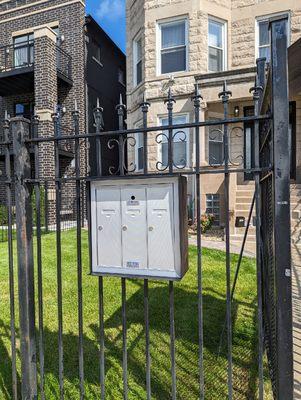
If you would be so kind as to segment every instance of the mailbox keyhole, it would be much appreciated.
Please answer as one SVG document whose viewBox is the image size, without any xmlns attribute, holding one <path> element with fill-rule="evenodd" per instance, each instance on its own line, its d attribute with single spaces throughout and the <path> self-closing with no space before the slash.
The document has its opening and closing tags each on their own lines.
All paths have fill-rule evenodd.
<svg viewBox="0 0 301 400">
<path fill-rule="evenodd" d="M 131 201 L 132 199 L 134 201 L 136 198 L 133 194 L 131 197 Z"/>
</svg>

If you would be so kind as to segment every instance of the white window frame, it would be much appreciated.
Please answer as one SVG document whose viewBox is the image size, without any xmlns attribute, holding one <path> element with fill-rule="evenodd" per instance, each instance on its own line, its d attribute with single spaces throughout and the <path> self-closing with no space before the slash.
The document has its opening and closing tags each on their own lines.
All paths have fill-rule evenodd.
<svg viewBox="0 0 301 400">
<path fill-rule="evenodd" d="M 133 40 L 133 46 L 132 44 L 133 50 L 133 86 L 135 87 L 141 84 L 143 80 L 142 76 L 143 74 L 143 65 L 142 46 L 142 35 L 140 32 Z M 142 70 L 141 78 L 141 82 L 137 82 L 137 65 L 141 60 L 141 72 Z M 137 44 L 140 40 L 141 42 L 141 58 L 142 59 L 138 60 Z"/>
<path fill-rule="evenodd" d="M 138 150 L 138 140 L 139 135 L 141 135 L 143 139 L 143 121 L 141 120 L 134 124 L 134 129 L 141 129 L 141 132 L 134 134 L 134 137 L 136 141 L 135 149 L 134 160 L 136 167 L 136 172 L 142 172 L 143 170 L 143 166 L 140 170 L 139 167 Z M 141 147 L 144 148 L 144 146 Z"/>
<path fill-rule="evenodd" d="M 169 76 L 189 71 L 189 33 L 188 16 L 179 16 L 157 21 L 156 28 L 156 39 L 157 55 L 156 53 L 157 61 L 157 76 Z M 162 26 L 170 24 L 174 24 L 179 22 L 182 21 L 185 23 L 185 35 L 186 61 L 185 70 L 168 73 L 161 73 L 161 61 L 162 39 Z"/>
<path fill-rule="evenodd" d="M 287 15 L 288 17 L 288 47 L 290 46 L 291 42 L 291 13 L 288 11 L 284 11 L 282 12 L 258 16 L 255 19 L 255 62 L 259 57 L 259 26 L 260 22 L 270 21 L 268 20 L 270 19 L 279 16 L 283 15 Z"/>
<path fill-rule="evenodd" d="M 186 165 L 184 169 L 190 168 L 191 164 L 190 149 L 190 130 L 191 129 L 187 128 L 186 139 Z M 158 145 L 157 158 L 159 162 L 163 163 L 162 150 L 162 143 L 161 143 L 159 144 Z M 189 113 L 175 113 L 172 118 L 177 117 L 185 116 L 186 121 L 185 122 L 185 123 L 189 123 Z M 168 118 L 168 117 L 167 113 L 163 115 L 159 115 L 157 118 L 158 127 L 162 125 L 162 119 L 164 119 Z M 179 167 L 184 167 L 180 165 L 179 165 Z M 176 133 L 175 131 L 174 129 L 174 133 Z"/>
<path fill-rule="evenodd" d="M 208 71 L 214 73 L 226 71 L 228 68 L 228 24 L 226 20 L 223 20 L 213 16 L 209 16 L 208 19 Z M 222 38 L 223 48 L 215 47 L 209 45 L 209 29 L 210 23 L 211 21 L 222 25 Z M 209 67 L 209 49 L 210 47 L 215 48 L 221 50 L 223 50 L 223 63 L 222 70 L 220 71 L 211 71 Z"/>
</svg>

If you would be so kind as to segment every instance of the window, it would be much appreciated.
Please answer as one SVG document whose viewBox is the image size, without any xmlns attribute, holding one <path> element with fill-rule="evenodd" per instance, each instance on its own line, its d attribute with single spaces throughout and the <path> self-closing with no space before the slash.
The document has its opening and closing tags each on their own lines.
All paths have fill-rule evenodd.
<svg viewBox="0 0 301 400">
<path fill-rule="evenodd" d="M 216 125 L 214 126 L 210 126 L 209 129 L 208 139 L 209 143 L 209 164 L 212 165 L 222 165 L 224 161 L 224 151 L 222 125 Z M 209 118 L 209 120 L 214 120 L 213 118 Z"/>
<path fill-rule="evenodd" d="M 101 59 L 101 48 L 99 44 L 95 41 L 93 40 L 91 45 L 91 49 L 92 59 L 102 66 Z"/>
<path fill-rule="evenodd" d="M 179 167 L 183 167 L 188 166 L 189 136 L 189 129 L 180 129 L 173 132 L 174 137 L 173 142 L 173 161 L 175 166 Z M 163 166 L 166 167 L 168 164 L 168 131 L 162 131 L 163 135 L 160 139 L 162 140 L 161 147 L 161 161 Z M 188 115 L 176 115 L 173 119 L 173 124 L 183 124 L 188 123 Z M 159 119 L 162 126 L 168 125 L 168 118 L 164 117 Z"/>
<path fill-rule="evenodd" d="M 213 216 L 214 218 L 212 225 L 215 226 L 219 226 L 220 224 L 220 195 L 218 194 L 206 194 L 206 214 L 209 214 Z"/>
<path fill-rule="evenodd" d="M 143 170 L 144 166 L 144 137 L 143 132 L 140 132 L 135 134 L 136 143 L 135 148 L 135 159 L 136 171 L 138 172 Z M 138 129 L 143 127 L 143 126 L 142 122 L 140 122 L 135 125 L 135 129 Z"/>
<path fill-rule="evenodd" d="M 160 46 L 159 62 L 160 64 L 159 73 L 164 74 L 183 71 L 187 71 L 187 49 L 188 45 L 187 34 L 187 19 L 183 20 L 176 20 L 171 22 L 163 23 L 159 24 Z"/>
<path fill-rule="evenodd" d="M 262 21 L 258 21 L 258 57 L 261 58 L 266 58 L 268 62 L 269 60 L 270 62 L 270 49 L 269 28 L 269 22 L 265 20 Z"/>
<path fill-rule="evenodd" d="M 118 81 L 120 84 L 125 85 L 125 76 L 124 71 L 120 68 L 118 68 Z"/>
<path fill-rule="evenodd" d="M 269 22 L 270 18 L 276 16 L 276 14 L 273 14 L 273 15 L 261 17 L 258 17 L 256 21 L 256 58 L 266 58 L 267 62 L 269 62 L 271 57 L 270 52 L 270 43 Z M 288 26 L 288 46 L 290 43 L 290 20 L 289 18 L 287 28 Z"/>
<path fill-rule="evenodd" d="M 14 38 L 14 67 L 16 68 L 28 66 L 32 65 L 34 61 L 34 43 L 33 41 L 34 37 L 33 33 L 29 34 L 20 36 Z"/>
<path fill-rule="evenodd" d="M 208 67 L 209 71 L 214 72 L 218 72 L 222 71 L 226 69 L 226 23 L 213 19 L 209 19 L 208 28 L 208 56 L 209 60 Z"/>
<path fill-rule="evenodd" d="M 135 86 L 139 85 L 142 81 L 142 40 L 140 36 L 139 38 L 135 39 L 134 42 L 133 47 L 134 67 L 134 84 Z"/>
<path fill-rule="evenodd" d="M 29 119 L 31 118 L 34 112 L 34 104 L 30 102 L 28 103 L 15 103 L 15 107 L 14 113 L 15 111 L 15 116 L 22 116 Z"/>
</svg>

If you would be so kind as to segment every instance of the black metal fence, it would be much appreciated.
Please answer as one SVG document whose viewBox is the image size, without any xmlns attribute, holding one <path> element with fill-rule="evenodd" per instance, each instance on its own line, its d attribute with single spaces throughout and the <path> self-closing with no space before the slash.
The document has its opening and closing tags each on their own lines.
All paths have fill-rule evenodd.
<svg viewBox="0 0 301 400">
<path fill-rule="evenodd" d="M 236 277 L 232 283 L 229 203 L 231 174 L 250 173 L 255 174 L 255 198 L 257 213 L 257 293 L 256 388 L 252 396 L 264 400 L 264 349 L 266 344 L 275 400 L 293 399 L 291 290 L 289 189 L 288 98 L 285 88 L 287 80 L 286 72 L 287 20 L 280 18 L 272 23 L 272 64 L 269 70 L 269 77 L 265 85 L 265 65 L 262 60 L 258 62 L 258 73 L 253 91 L 254 97 L 255 115 L 250 117 L 229 118 L 229 102 L 232 94 L 225 83 L 219 96 L 224 108 L 224 118 L 218 121 L 223 139 L 223 159 L 217 169 L 216 163 L 205 167 L 200 164 L 201 127 L 217 126 L 217 121 L 201 121 L 200 114 L 202 96 L 197 86 L 193 99 L 195 122 L 174 125 L 173 108 L 175 101 L 170 90 L 166 101 L 168 125 L 147 127 L 149 104 L 146 100 L 141 106 L 144 127 L 137 129 L 124 129 L 125 106 L 121 103 L 117 107 L 119 118 L 119 131 L 102 132 L 102 108 L 96 107 L 95 116 L 96 133 L 80 133 L 78 111 L 73 112 L 74 134 L 67 136 L 59 134 L 58 114 L 53 114 L 54 137 L 38 136 L 37 119 L 33 120 L 33 137 L 29 136 L 29 123 L 21 117 L 4 123 L 6 158 L 5 182 L 7 195 L 10 305 L 10 328 L 12 375 L 12 398 L 18 399 L 18 359 L 21 359 L 21 394 L 23 399 L 45 398 L 45 375 L 47 371 L 45 360 L 44 292 L 43 246 L 41 237 L 43 224 L 42 200 L 45 183 L 55 194 L 51 212 L 54 218 L 55 232 L 56 293 L 57 331 L 57 357 L 59 392 L 57 397 L 64 398 L 66 384 L 64 362 L 66 355 L 64 351 L 64 294 L 63 262 L 64 246 L 61 232 L 64 218 L 62 203 L 63 185 L 72 184 L 74 189 L 76 224 L 76 263 L 77 291 L 73 299 L 77 316 L 77 347 L 78 387 L 80 398 L 85 398 L 85 373 L 93 366 L 85 361 L 84 340 L 84 312 L 83 281 L 87 279 L 98 279 L 98 299 L 88 296 L 85 300 L 98 309 L 97 331 L 99 370 L 96 384 L 99 398 L 106 398 L 108 379 L 106 375 L 108 362 L 106 349 L 105 318 L 106 297 L 104 287 L 106 277 L 84 277 L 83 272 L 83 216 L 87 214 L 88 226 L 91 224 L 89 188 L 92 181 L 120 179 L 129 180 L 145 177 L 190 176 L 195 182 L 196 194 L 197 252 L 196 256 L 197 314 L 191 317 L 195 323 L 198 354 L 197 379 L 195 398 L 206 399 L 207 370 L 204 365 L 204 300 L 201 213 L 201 184 L 203 175 L 222 174 L 224 178 L 225 217 L 225 278 L 227 373 L 227 399 L 235 398 L 233 358 L 234 295 L 244 248 L 238 261 Z M 230 150 L 230 137 L 233 127 L 246 122 L 254 123 L 256 154 L 254 167 L 246 169 L 241 163 L 233 161 Z M 129 309 L 127 292 L 129 281 L 125 275 L 120 280 L 121 303 L 120 316 L 122 375 L 120 394 L 124 399 L 133 398 L 129 386 L 129 350 L 128 325 Z M 176 303 L 174 281 L 168 281 L 168 296 L 162 302 L 168 303 L 169 319 L 169 345 L 171 388 L 166 396 L 176 400 L 179 387 L 176 358 L 177 327 L 175 317 Z M 153 391 L 152 381 L 151 303 L 149 279 L 143 281 L 144 336 L 145 340 L 145 392 L 147 399 L 151 399 Z M 73 141 L 75 148 L 75 171 L 73 176 L 60 176 L 61 159 L 59 151 L 61 141 Z M 18 254 L 19 332 L 16 332 L 13 238 L 14 234 L 13 191 L 15 198 L 16 230 Z M 119 152 L 119 168 L 110 168 L 111 176 L 103 176 L 101 158 L 106 137 L 108 150 L 117 145 Z M 46 143 L 52 147 L 55 164 L 55 176 L 41 176 L 41 147 Z M 195 140 L 195 164 L 189 165 L 185 157 L 179 157 L 176 144 L 185 140 L 188 130 Z M 96 139 L 94 153 L 97 168 L 93 174 L 87 175 L 84 171 L 89 170 L 81 153 L 92 137 Z M 166 143 L 166 158 L 157 160 L 155 164 L 150 163 L 150 139 L 153 134 L 156 144 Z M 137 145 L 137 135 L 143 134 L 143 163 L 141 172 L 128 155 Z M 32 238 L 33 224 L 36 230 L 37 303 L 38 315 L 35 322 L 34 265 Z M 34 148 L 34 170 L 31 168 L 30 146 Z M 16 334 L 21 339 L 20 354 L 16 348 Z M 13 144 L 14 166 L 12 170 L 10 149 Z M 32 216 L 32 207 L 35 208 L 35 225 Z M 83 196 L 82 187 L 87 189 Z"/>
</svg>

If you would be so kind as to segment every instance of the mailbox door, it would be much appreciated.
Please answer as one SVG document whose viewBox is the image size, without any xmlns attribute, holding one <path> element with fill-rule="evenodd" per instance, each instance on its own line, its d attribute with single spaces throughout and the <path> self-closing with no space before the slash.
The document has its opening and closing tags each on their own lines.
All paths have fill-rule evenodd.
<svg viewBox="0 0 301 400">
<path fill-rule="evenodd" d="M 148 223 L 148 253 L 149 269 L 158 269 L 168 271 L 175 269 L 174 250 L 174 234 L 173 195 L 173 184 L 165 184 L 151 187 L 148 187 L 147 191 L 148 207 L 148 213 L 147 217 Z"/>
<path fill-rule="evenodd" d="M 134 187 L 126 187 L 121 189 L 122 207 L 122 238 L 123 260 L 123 268 L 140 269 L 147 269 L 147 241 L 146 206 L 146 186 Z"/>
<path fill-rule="evenodd" d="M 96 191 L 97 192 L 97 252 L 98 266 L 107 267 L 122 267 L 121 236 L 121 217 L 120 194 L 120 189 L 115 187 L 104 187 Z"/>
</svg>

